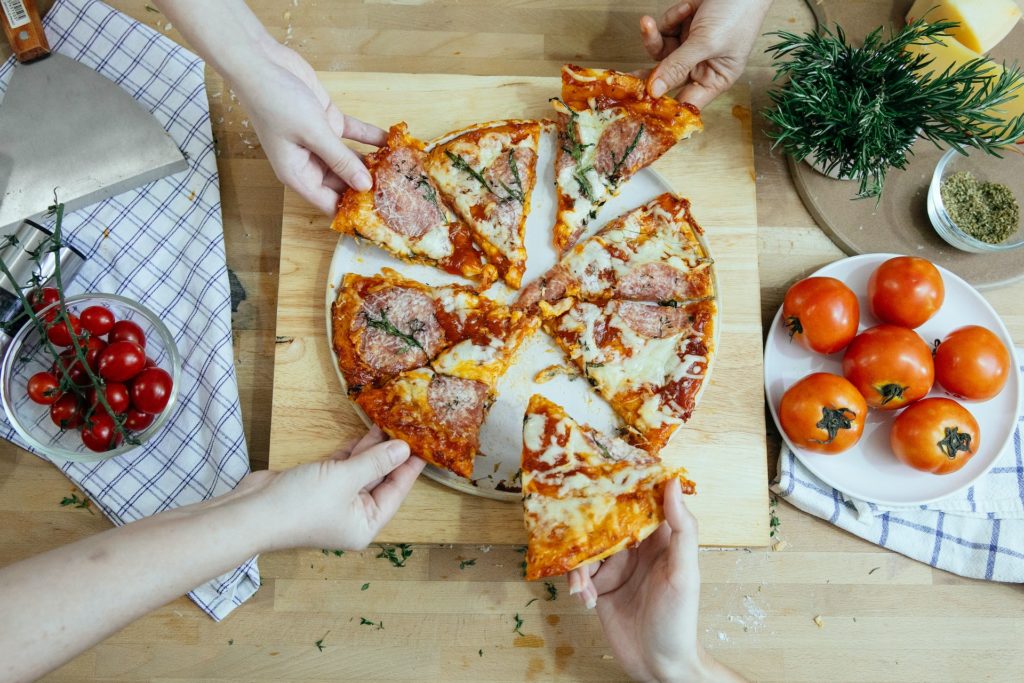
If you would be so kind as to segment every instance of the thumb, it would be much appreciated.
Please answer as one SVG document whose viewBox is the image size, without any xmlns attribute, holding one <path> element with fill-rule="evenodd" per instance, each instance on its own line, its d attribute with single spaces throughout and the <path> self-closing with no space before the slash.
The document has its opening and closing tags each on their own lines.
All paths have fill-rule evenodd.
<svg viewBox="0 0 1024 683">
<path fill-rule="evenodd" d="M 697 520 L 685 506 L 679 479 L 673 478 L 665 484 L 664 507 L 665 517 L 671 531 L 669 542 L 668 564 L 671 574 L 680 573 L 684 576 L 698 576 L 698 533 Z"/>
<path fill-rule="evenodd" d="M 698 39 L 692 38 L 685 42 L 657 65 L 648 78 L 648 91 L 652 97 L 660 97 L 669 91 L 678 88 L 687 82 L 693 69 L 708 57 L 706 46 Z"/>
<path fill-rule="evenodd" d="M 344 466 L 350 468 L 352 481 L 361 489 L 387 476 L 409 458 L 410 452 L 408 444 L 400 440 L 392 440 L 375 445 L 349 457 Z"/>
<path fill-rule="evenodd" d="M 344 144 L 334 134 L 326 124 L 319 135 L 306 141 L 308 147 L 325 165 L 329 169 L 349 186 L 358 191 L 369 191 L 372 187 L 372 179 L 358 154 Z"/>
</svg>

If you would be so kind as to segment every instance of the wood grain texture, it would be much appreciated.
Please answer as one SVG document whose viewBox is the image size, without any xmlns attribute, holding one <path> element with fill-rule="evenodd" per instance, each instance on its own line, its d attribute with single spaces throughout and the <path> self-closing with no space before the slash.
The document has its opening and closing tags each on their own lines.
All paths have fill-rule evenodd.
<svg viewBox="0 0 1024 683">
<path fill-rule="evenodd" d="M 48 681 L 199 683 L 235 681 L 624 681 L 595 617 L 570 599 L 561 581 L 557 601 L 545 601 L 545 587 L 521 582 L 520 555 L 512 546 L 416 546 L 406 568 L 394 568 L 371 551 L 326 557 L 319 550 L 270 553 L 259 558 L 264 584 L 255 597 L 220 624 L 215 624 L 183 597 L 129 626 L 47 677 Z M 966 580 L 879 548 L 780 501 L 779 550 L 703 550 L 700 641 L 716 657 L 756 681 L 1018 681 L 1024 665 L 1021 587 Z M 552 56 L 570 33 L 579 63 L 629 70 L 649 65 L 634 31 L 641 13 L 662 11 L 670 0 L 373 0 L 247 0 L 275 36 L 300 51 L 316 69 L 553 76 L 561 62 Z M 228 262 L 248 293 L 234 317 L 237 369 L 247 437 L 254 464 L 266 463 L 269 433 L 282 192 L 243 112 L 218 74 L 206 72 L 218 152 Z M 783 157 L 771 151 L 762 120 L 754 116 L 761 320 L 767 325 L 791 282 L 844 255 L 817 227 L 796 194 Z M 72 486 L 54 466 L 0 443 L 0 564 L 8 564 L 110 527 L 100 515 L 58 505 Z M 1024 345 L 1024 284 L 984 292 L 1019 345 Z M 750 85 L 755 112 L 766 106 L 772 73 L 763 50 L 772 39 L 759 38 L 742 81 Z M 814 26 L 804 0 L 775 0 L 764 29 L 802 32 Z M 146 0 L 108 0 L 117 8 L 180 41 L 161 15 L 146 11 Z M 472 55 L 461 54 L 483 24 L 498 53 L 479 46 Z M 768 423 L 769 470 L 774 472 L 779 437 Z M 384 621 L 384 631 L 359 625 L 359 617 Z M 516 612 L 524 619 L 523 639 L 512 632 Z M 397 605 L 388 593 L 398 589 L 413 600 Z M 359 29 L 369 38 L 352 44 L 347 32 Z M 329 631 L 322 654 L 313 644 Z M 405 45 L 395 45 L 393 31 L 401 31 Z M 460 560 L 477 560 L 460 571 Z"/>
<path fill-rule="evenodd" d="M 690 505 L 702 524 L 702 541 L 713 546 L 764 545 L 767 539 L 760 314 L 757 288 L 756 215 L 748 90 L 739 85 L 704 112 L 705 131 L 676 146 L 653 166 L 674 189 L 691 200 L 694 215 L 703 228 L 717 265 L 721 335 L 711 381 L 693 418 L 662 453 L 667 462 L 684 465 L 699 488 Z M 283 217 L 276 359 L 270 454 L 270 469 L 282 469 L 321 458 L 366 430 L 342 391 L 334 371 L 325 324 L 324 298 L 328 268 L 339 236 L 327 229 L 327 221 L 292 192 L 286 192 Z M 482 120 L 551 116 L 548 99 L 561 91 L 559 78 L 489 77 L 478 76 L 326 73 L 319 76 L 333 99 L 359 119 L 385 121 L 400 109 L 414 135 L 427 140 Z M 445 543 L 525 543 L 521 505 L 466 496 L 422 477 L 397 515 L 382 532 L 380 540 Z"/>
</svg>

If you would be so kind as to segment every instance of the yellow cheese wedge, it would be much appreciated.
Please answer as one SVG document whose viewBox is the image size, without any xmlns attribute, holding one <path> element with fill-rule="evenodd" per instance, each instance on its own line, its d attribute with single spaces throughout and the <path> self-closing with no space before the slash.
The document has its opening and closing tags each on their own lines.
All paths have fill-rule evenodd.
<svg viewBox="0 0 1024 683">
<path fill-rule="evenodd" d="M 960 26 L 949 31 L 951 35 L 966 47 L 980 53 L 986 53 L 994 47 L 1011 32 L 1021 17 L 1022 13 L 1020 8 L 1014 0 L 916 0 L 907 15 L 907 23 L 921 18 L 930 23 L 941 21 L 952 21 L 959 22 Z"/>
</svg>

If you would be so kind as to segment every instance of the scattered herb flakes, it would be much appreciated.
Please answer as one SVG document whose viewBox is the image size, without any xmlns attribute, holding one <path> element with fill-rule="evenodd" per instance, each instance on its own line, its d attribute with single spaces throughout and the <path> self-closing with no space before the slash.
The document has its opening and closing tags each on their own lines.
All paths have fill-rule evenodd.
<svg viewBox="0 0 1024 683">
<path fill-rule="evenodd" d="M 513 632 L 521 636 L 525 636 L 525 634 L 520 630 L 524 622 L 518 613 L 514 614 L 515 624 Z"/>
<path fill-rule="evenodd" d="M 94 514 L 91 508 L 91 500 L 84 498 L 80 498 L 75 492 L 70 497 L 66 496 L 60 501 L 60 506 L 64 507 L 71 506 L 78 509 L 84 509 L 89 510 L 90 514 Z"/>
<path fill-rule="evenodd" d="M 538 600 L 538 598 L 533 598 L 527 602 L 525 606 L 527 607 Z"/>
<path fill-rule="evenodd" d="M 547 601 L 553 601 L 557 599 L 558 594 L 558 590 L 553 582 L 545 582 L 544 585 L 548 595 L 545 599 Z"/>
<path fill-rule="evenodd" d="M 326 549 L 322 549 L 322 554 L 326 555 L 330 555 L 332 554 L 339 557 L 344 555 L 344 551 L 338 549 L 332 550 Z"/>
<path fill-rule="evenodd" d="M 361 585 L 361 591 L 366 591 L 370 587 L 370 583 L 368 582 Z"/>
<path fill-rule="evenodd" d="M 233 639 L 229 639 L 228 641 L 228 645 L 231 646 L 234 644 L 234 640 Z"/>
<path fill-rule="evenodd" d="M 479 649 L 478 652 L 479 657 L 483 657 L 483 653 L 482 649 Z"/>
<path fill-rule="evenodd" d="M 473 566 L 477 563 L 475 557 L 470 559 L 460 561 L 459 566 L 460 570 L 462 570 L 469 566 Z"/>
<path fill-rule="evenodd" d="M 942 181 L 940 191 L 945 207 L 953 221 L 959 228 L 973 237 L 987 243 L 998 244 L 1006 240 L 1017 230 L 1020 223 L 1020 208 L 1010 188 L 1000 183 L 984 182 L 977 179 L 969 172 L 961 171 L 950 176 Z"/>
<path fill-rule="evenodd" d="M 780 526 L 781 522 L 777 514 L 777 506 L 778 498 L 772 495 L 770 502 L 770 537 L 775 537 Z"/>
<path fill-rule="evenodd" d="M 315 642 L 315 645 L 320 652 L 323 652 L 325 648 L 324 641 L 331 631 L 327 631 L 323 637 Z"/>
<path fill-rule="evenodd" d="M 364 617 L 360 617 L 360 625 L 364 625 L 376 627 L 375 631 L 376 630 L 384 630 L 382 619 L 380 622 L 376 622 L 369 620 Z"/>
<path fill-rule="evenodd" d="M 381 552 L 375 557 L 388 559 L 394 567 L 404 567 L 408 558 L 410 557 L 413 551 L 409 544 L 398 544 L 395 546 L 388 547 L 381 545 Z"/>
<path fill-rule="evenodd" d="M 880 569 L 880 567 L 873 567 L 868 573 L 868 575 L 870 575 L 874 573 Z"/>
</svg>

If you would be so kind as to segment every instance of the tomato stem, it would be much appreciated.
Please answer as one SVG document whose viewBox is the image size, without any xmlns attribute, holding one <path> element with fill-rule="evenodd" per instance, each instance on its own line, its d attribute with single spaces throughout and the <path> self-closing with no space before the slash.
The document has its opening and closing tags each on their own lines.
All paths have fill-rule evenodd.
<svg viewBox="0 0 1024 683">
<path fill-rule="evenodd" d="M 828 439 L 824 441 L 814 440 L 817 444 L 830 444 L 841 429 L 851 429 L 853 426 L 852 420 L 856 418 L 856 412 L 846 407 L 836 408 L 831 408 L 827 406 L 822 406 L 822 419 L 815 426 L 820 429 L 825 430 L 828 434 Z"/>
<path fill-rule="evenodd" d="M 803 334 L 803 328 L 798 316 L 790 316 L 784 320 L 784 323 L 789 332 L 790 341 L 797 334 Z"/>
<path fill-rule="evenodd" d="M 904 392 L 910 387 L 894 383 L 890 383 L 880 387 L 876 386 L 875 388 L 882 397 L 881 405 L 886 405 L 894 400 L 904 398 Z"/>
<path fill-rule="evenodd" d="M 959 452 L 970 452 L 970 446 L 972 438 L 972 434 L 960 432 L 958 427 L 945 427 L 945 434 L 944 438 L 936 443 L 940 450 L 948 459 L 955 460 Z"/>
</svg>

